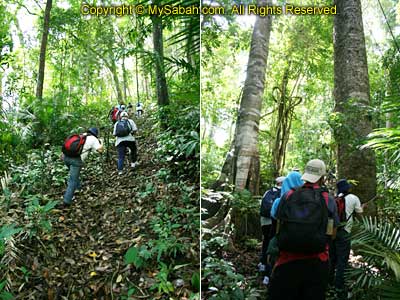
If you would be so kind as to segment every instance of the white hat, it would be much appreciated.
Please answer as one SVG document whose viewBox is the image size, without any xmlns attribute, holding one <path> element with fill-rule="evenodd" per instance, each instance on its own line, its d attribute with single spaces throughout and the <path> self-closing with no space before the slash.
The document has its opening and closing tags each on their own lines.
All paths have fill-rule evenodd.
<svg viewBox="0 0 400 300">
<path fill-rule="evenodd" d="M 128 117 L 128 113 L 124 111 L 122 113 L 121 111 L 120 118 L 126 117 L 127 119 Z"/>
<path fill-rule="evenodd" d="M 320 178 L 326 174 L 326 168 L 325 163 L 321 160 L 317 159 L 313 159 L 308 162 L 305 168 L 304 175 L 300 178 L 303 180 L 312 183 L 316 183 Z"/>
<path fill-rule="evenodd" d="M 287 178 L 285 176 L 281 176 L 279 177 L 278 177 L 275 179 L 276 183 L 281 183 Z"/>
</svg>

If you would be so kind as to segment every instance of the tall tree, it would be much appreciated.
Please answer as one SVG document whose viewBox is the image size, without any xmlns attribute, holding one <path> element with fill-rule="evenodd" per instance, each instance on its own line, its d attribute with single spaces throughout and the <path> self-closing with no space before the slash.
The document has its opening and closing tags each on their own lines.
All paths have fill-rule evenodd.
<svg viewBox="0 0 400 300">
<path fill-rule="evenodd" d="M 372 130 L 372 119 L 370 113 L 370 91 L 364 33 L 363 28 L 362 13 L 360 0 L 336 0 L 338 14 L 334 17 L 334 84 L 335 112 L 338 117 L 334 130 L 335 138 L 338 146 L 337 153 L 338 157 L 337 164 L 339 177 L 356 180 L 358 184 L 354 187 L 354 191 L 364 203 L 374 197 L 376 193 L 376 163 L 374 154 L 372 150 L 359 148 L 362 141 Z"/>
<path fill-rule="evenodd" d="M 254 27 L 252 37 L 246 77 L 237 120 L 234 139 L 232 143 L 231 152 L 234 155 L 228 155 L 224 164 L 219 181 L 229 182 L 234 184 L 236 190 L 249 189 L 253 194 L 258 194 L 259 184 L 259 175 L 260 167 L 258 145 L 259 125 L 261 114 L 262 97 L 264 92 L 265 76 L 269 47 L 269 42 L 272 20 L 270 15 L 263 17 L 257 17 Z M 259 0 L 258 5 L 263 6 L 272 4 L 270 0 Z"/>
<path fill-rule="evenodd" d="M 39 64 L 38 79 L 37 83 L 36 96 L 38 99 L 42 99 L 43 93 L 44 76 L 45 66 L 45 60 L 47 44 L 49 29 L 50 16 L 50 12 L 52 7 L 52 0 L 47 0 L 44 15 L 43 29 L 42 36 L 40 52 Z"/>
<path fill-rule="evenodd" d="M 169 104 L 168 87 L 167 86 L 165 73 L 164 60 L 163 35 L 162 17 L 154 15 L 151 19 L 152 19 L 153 31 L 153 42 L 155 62 L 156 72 L 156 85 L 157 93 L 158 105 L 163 106 Z"/>
</svg>

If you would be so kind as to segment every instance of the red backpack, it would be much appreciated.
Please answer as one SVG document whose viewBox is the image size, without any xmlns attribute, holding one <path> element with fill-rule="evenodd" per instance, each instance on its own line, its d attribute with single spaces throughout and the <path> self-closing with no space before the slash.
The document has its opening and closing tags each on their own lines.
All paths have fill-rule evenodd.
<svg viewBox="0 0 400 300">
<path fill-rule="evenodd" d="M 345 195 L 341 194 L 340 195 L 342 196 L 336 196 L 335 199 L 336 205 L 337 207 L 337 211 L 340 223 L 345 223 L 349 220 L 346 217 L 346 208 L 345 199 Z M 346 224 L 341 224 L 341 226 L 342 226 Z"/>
<path fill-rule="evenodd" d="M 67 138 L 64 143 L 62 147 L 62 151 L 66 156 L 71 157 L 79 157 L 81 154 L 83 149 L 84 143 L 85 145 L 87 135 L 85 134 L 75 134 L 68 137 Z"/>
<path fill-rule="evenodd" d="M 111 122 L 114 124 L 118 121 L 118 118 L 120 111 L 117 107 L 113 107 L 110 112 L 109 114 Z"/>
</svg>

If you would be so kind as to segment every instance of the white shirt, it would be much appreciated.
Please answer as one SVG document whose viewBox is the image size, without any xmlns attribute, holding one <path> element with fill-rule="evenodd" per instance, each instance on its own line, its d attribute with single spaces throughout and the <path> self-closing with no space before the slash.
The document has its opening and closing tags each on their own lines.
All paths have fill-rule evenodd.
<svg viewBox="0 0 400 300">
<path fill-rule="evenodd" d="M 99 141 L 95 136 L 89 135 L 88 135 L 84 144 L 81 155 L 81 160 L 84 161 L 88 155 L 91 150 L 95 151 L 99 149 L 101 146 L 100 142 Z"/>
<path fill-rule="evenodd" d="M 124 141 L 135 141 L 135 137 L 134 137 L 131 132 L 129 135 L 122 137 L 116 137 L 115 146 L 118 146 L 118 144 Z M 131 128 L 133 132 L 137 131 L 137 127 L 133 120 L 129 119 L 128 120 L 131 126 Z M 117 121 L 114 125 L 113 135 L 115 136 L 116 134 L 116 127 L 118 122 Z"/>
<path fill-rule="evenodd" d="M 350 215 L 352 215 L 354 211 L 357 213 L 362 213 L 363 211 L 360 200 L 356 195 L 352 194 L 349 194 L 345 196 L 346 219 L 348 219 Z M 353 222 L 353 216 L 351 216 L 344 228 L 348 233 L 351 233 L 351 230 Z"/>
</svg>

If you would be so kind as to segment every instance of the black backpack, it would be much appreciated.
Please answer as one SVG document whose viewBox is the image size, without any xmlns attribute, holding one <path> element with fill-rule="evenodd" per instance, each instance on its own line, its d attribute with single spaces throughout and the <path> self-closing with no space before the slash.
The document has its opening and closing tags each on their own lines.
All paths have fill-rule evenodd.
<svg viewBox="0 0 400 300">
<path fill-rule="evenodd" d="M 71 157 L 78 157 L 81 155 L 83 148 L 87 135 L 85 134 L 75 134 L 68 137 L 67 138 L 64 142 L 63 146 L 62 147 L 62 151 L 66 156 Z"/>
<path fill-rule="evenodd" d="M 275 187 L 273 187 L 273 188 L 267 191 L 264 195 L 261 201 L 260 211 L 260 215 L 264 217 L 269 218 L 271 217 L 271 209 L 273 204 L 276 199 L 280 197 L 280 193 L 281 191 Z"/>
<path fill-rule="evenodd" d="M 306 184 L 296 189 L 292 189 L 282 197 L 278 208 L 277 217 L 279 224 L 277 237 L 279 249 L 290 252 L 307 253 L 319 253 L 324 251 L 328 240 L 326 232 L 327 230 L 329 211 L 328 210 L 328 194 L 326 189 L 316 186 Z"/>
<path fill-rule="evenodd" d="M 123 137 L 127 136 L 131 133 L 132 129 L 130 123 L 128 119 L 124 119 L 126 120 L 121 120 L 117 122 L 116 129 L 116 136 L 119 137 Z"/>
</svg>

